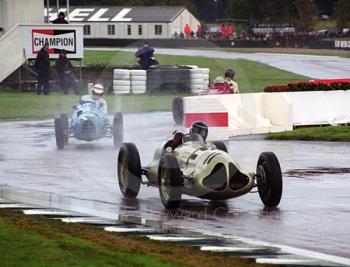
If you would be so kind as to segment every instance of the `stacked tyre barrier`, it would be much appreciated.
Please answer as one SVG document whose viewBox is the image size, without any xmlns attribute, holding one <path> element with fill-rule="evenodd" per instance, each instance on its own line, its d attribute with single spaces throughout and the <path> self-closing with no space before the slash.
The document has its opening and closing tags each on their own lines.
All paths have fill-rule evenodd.
<svg viewBox="0 0 350 267">
<path fill-rule="evenodd" d="M 131 92 L 131 71 L 127 69 L 116 69 L 114 70 L 113 85 L 113 92 L 116 94 L 130 94 Z"/>
<path fill-rule="evenodd" d="M 142 94 L 146 93 L 147 89 L 146 80 L 147 82 L 147 71 L 145 70 L 132 70 L 130 71 L 131 85 L 131 93 L 136 94 Z"/>
<path fill-rule="evenodd" d="M 193 68 L 189 70 L 190 72 L 190 81 L 191 93 L 196 94 L 200 93 L 203 89 L 207 88 L 209 84 L 209 76 L 210 72 L 209 68 Z"/>
<path fill-rule="evenodd" d="M 196 66 L 161 66 L 157 68 L 147 70 L 133 69 L 135 70 L 123 69 L 114 69 L 113 90 L 115 94 L 141 94 L 153 92 L 177 92 L 197 94 L 208 87 L 210 70 L 207 68 L 199 68 Z"/>
</svg>

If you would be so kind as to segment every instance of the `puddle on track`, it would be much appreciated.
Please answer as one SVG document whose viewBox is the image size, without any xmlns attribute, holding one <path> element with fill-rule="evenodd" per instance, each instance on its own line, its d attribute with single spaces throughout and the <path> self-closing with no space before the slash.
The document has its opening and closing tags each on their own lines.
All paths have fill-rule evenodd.
<svg viewBox="0 0 350 267">
<path fill-rule="evenodd" d="M 300 169 L 295 169 L 289 170 L 283 173 L 286 176 L 300 178 L 316 177 L 327 174 L 333 175 L 331 174 L 346 174 L 350 173 L 350 168 L 343 168 L 323 167 L 312 167 L 314 168 Z"/>
</svg>

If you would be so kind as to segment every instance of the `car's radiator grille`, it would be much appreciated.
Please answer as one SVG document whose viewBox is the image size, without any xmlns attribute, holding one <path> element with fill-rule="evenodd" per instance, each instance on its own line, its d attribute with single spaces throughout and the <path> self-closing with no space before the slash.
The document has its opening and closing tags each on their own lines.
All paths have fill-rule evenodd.
<svg viewBox="0 0 350 267">
<path fill-rule="evenodd" d="M 94 124 L 90 121 L 88 120 L 84 122 L 82 128 L 82 134 L 84 138 L 84 139 L 88 140 L 92 140 L 96 139 L 96 132 Z"/>
<path fill-rule="evenodd" d="M 229 165 L 229 178 L 230 176 L 229 182 L 230 188 L 233 190 L 237 190 L 243 187 L 248 184 L 249 180 L 248 177 L 240 172 L 239 171 L 231 162 Z"/>
<path fill-rule="evenodd" d="M 221 191 L 225 189 L 227 185 L 227 174 L 225 166 L 222 164 L 217 164 L 214 168 L 210 175 L 203 179 L 203 185 L 211 190 L 217 191 Z"/>
</svg>

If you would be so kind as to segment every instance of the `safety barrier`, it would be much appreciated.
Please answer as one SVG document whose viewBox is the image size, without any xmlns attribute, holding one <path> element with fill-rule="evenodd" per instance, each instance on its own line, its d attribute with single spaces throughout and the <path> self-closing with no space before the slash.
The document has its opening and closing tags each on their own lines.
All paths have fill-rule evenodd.
<svg viewBox="0 0 350 267">
<path fill-rule="evenodd" d="M 190 92 L 196 94 L 200 93 L 204 89 L 208 88 L 210 71 L 209 68 L 199 68 L 195 66 L 174 67 L 169 66 L 146 70 L 135 69 L 133 70 L 125 69 L 114 69 L 113 86 L 113 90 L 115 94 L 143 94 L 147 92 L 158 91 Z"/>
<path fill-rule="evenodd" d="M 332 91 L 328 92 L 318 91 L 315 92 L 263 93 L 242 94 L 224 95 L 213 95 L 186 97 L 183 99 L 184 107 L 184 126 L 187 128 L 195 121 L 201 120 L 207 123 L 210 128 L 209 139 L 227 139 L 232 136 L 284 131 L 291 130 L 296 126 L 346 124 L 350 123 L 350 91 Z"/>
</svg>

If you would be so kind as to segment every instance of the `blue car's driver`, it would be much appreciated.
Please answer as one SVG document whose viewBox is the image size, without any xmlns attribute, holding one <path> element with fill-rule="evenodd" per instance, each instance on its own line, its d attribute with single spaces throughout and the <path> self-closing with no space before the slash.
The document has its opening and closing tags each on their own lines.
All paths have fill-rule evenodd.
<svg viewBox="0 0 350 267">
<path fill-rule="evenodd" d="M 99 108 L 103 113 L 107 115 L 107 104 L 105 100 L 102 97 L 104 93 L 104 89 L 103 85 L 99 84 L 95 84 L 92 89 L 92 95 L 85 95 L 81 97 L 81 101 L 92 101 L 96 103 Z"/>
</svg>

